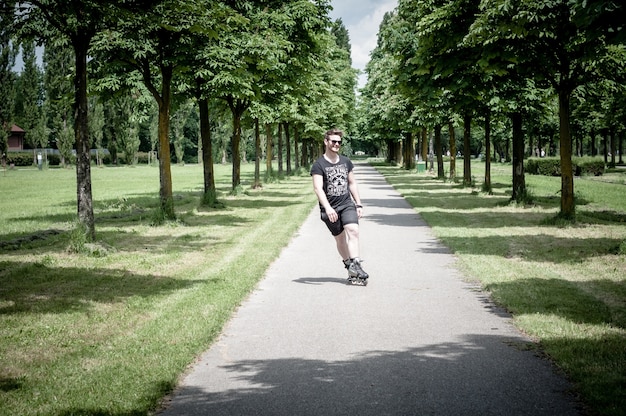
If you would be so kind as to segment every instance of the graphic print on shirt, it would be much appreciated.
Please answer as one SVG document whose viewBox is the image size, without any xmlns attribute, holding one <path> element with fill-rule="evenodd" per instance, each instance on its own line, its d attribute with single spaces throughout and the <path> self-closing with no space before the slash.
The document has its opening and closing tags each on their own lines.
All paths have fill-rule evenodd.
<svg viewBox="0 0 626 416">
<path fill-rule="evenodd" d="M 341 196 L 347 193 L 348 189 L 348 167 L 344 164 L 333 166 L 325 167 L 328 183 L 327 196 Z"/>
</svg>

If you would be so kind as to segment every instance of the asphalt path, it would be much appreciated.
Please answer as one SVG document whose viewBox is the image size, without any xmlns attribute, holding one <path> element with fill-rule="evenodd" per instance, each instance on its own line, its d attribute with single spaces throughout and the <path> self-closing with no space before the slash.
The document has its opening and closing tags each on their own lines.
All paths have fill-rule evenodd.
<svg viewBox="0 0 626 416">
<path fill-rule="evenodd" d="M 363 267 L 371 276 L 367 287 L 346 285 L 347 273 L 336 251 L 332 237 L 321 221 L 316 207 L 252 294 L 242 304 L 217 340 L 198 360 L 185 376 L 160 415 L 165 416 L 200 415 L 445 415 L 579 415 L 579 407 L 571 394 L 572 387 L 550 362 L 537 353 L 530 340 L 513 327 L 510 316 L 494 305 L 478 287 L 465 279 L 455 266 L 455 257 L 435 237 L 416 211 L 370 165 L 358 164 L 355 170 L 365 210 L 360 229 L 361 256 L 364 260 Z"/>
</svg>

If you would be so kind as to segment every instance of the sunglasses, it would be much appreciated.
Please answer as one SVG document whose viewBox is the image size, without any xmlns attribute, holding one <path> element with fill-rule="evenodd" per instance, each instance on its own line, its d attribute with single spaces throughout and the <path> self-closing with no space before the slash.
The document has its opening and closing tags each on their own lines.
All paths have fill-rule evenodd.
<svg viewBox="0 0 626 416">
<path fill-rule="evenodd" d="M 334 145 L 341 145 L 342 141 L 340 140 L 330 140 L 330 142 Z"/>
</svg>

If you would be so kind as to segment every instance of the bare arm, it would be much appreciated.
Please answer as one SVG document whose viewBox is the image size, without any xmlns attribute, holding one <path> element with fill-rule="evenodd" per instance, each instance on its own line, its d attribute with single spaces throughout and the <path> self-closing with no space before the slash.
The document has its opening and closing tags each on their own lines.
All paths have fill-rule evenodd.
<svg viewBox="0 0 626 416">
<path fill-rule="evenodd" d="M 323 207 L 331 222 L 336 222 L 338 219 L 338 215 L 335 210 L 331 207 L 323 188 L 323 176 L 314 174 L 312 175 L 313 179 L 313 184 L 314 190 L 319 202 Z"/>
<path fill-rule="evenodd" d="M 358 185 L 353 171 L 349 171 L 348 178 L 349 189 L 353 199 L 357 205 L 357 209 L 358 217 L 361 218 L 363 213 L 363 208 L 362 206 L 358 189 Z"/>
</svg>

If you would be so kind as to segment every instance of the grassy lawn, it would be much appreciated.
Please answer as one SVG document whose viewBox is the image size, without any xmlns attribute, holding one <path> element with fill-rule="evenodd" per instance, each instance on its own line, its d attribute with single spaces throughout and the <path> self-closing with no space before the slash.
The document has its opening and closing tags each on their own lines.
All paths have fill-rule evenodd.
<svg viewBox="0 0 626 416">
<path fill-rule="evenodd" d="M 76 254 L 74 232 L 76 213 L 76 177 L 73 169 L 25 169 L 0 172 L 2 199 L 0 221 L 0 415 L 144 415 L 155 409 L 164 395 L 173 388 L 187 365 L 209 346 L 237 306 L 253 288 L 316 203 L 308 172 L 265 185 L 262 190 L 249 190 L 254 165 L 242 165 L 244 195 L 229 196 L 231 166 L 215 166 L 221 209 L 201 208 L 202 170 L 198 165 L 172 166 L 177 221 L 151 227 L 158 203 L 158 168 L 149 166 L 93 168 L 92 175 L 97 242 Z"/>
<path fill-rule="evenodd" d="M 77 253 L 73 231 L 76 214 L 75 171 L 62 169 L 0 171 L 1 208 L 0 221 L 0 415 L 144 415 L 152 412 L 191 362 L 210 345 L 234 310 L 253 288 L 316 203 L 307 172 L 265 185 L 262 190 L 249 190 L 253 165 L 242 165 L 244 195 L 229 196 L 231 166 L 216 165 L 219 198 L 225 207 L 216 209 L 201 208 L 202 172 L 198 165 L 172 166 L 177 221 L 151 226 L 158 203 L 158 168 L 147 166 L 94 169 L 92 173 L 97 242 Z M 433 228 L 438 237 L 455 252 L 466 275 L 482 284 L 495 300 L 512 312 L 517 326 L 538 341 L 542 351 L 548 354 L 576 385 L 593 414 L 622 415 L 626 400 L 626 171 L 618 171 L 599 177 L 576 178 L 577 225 L 555 224 L 551 220 L 558 211 L 560 178 L 527 176 L 527 183 L 536 203 L 527 207 L 509 204 L 511 165 L 492 166 L 493 196 L 481 193 L 482 163 L 472 164 L 476 188 L 465 188 L 452 181 L 440 181 L 425 173 L 406 172 L 396 167 L 376 166 Z"/>
<path fill-rule="evenodd" d="M 475 162 L 471 165 L 476 188 L 465 188 L 453 181 L 441 181 L 426 173 L 407 172 L 398 168 L 381 165 L 376 166 L 393 186 L 403 194 L 433 229 L 438 238 L 458 256 L 459 263 L 469 277 L 478 282 L 492 295 L 493 299 L 511 312 L 518 327 L 538 341 L 540 346 L 572 380 L 593 414 L 622 416 L 626 407 L 626 170 L 617 170 L 600 177 L 576 177 L 574 187 L 577 200 L 577 224 L 571 225 L 551 221 L 559 211 L 560 178 L 527 175 L 526 182 L 535 202 L 528 207 L 509 203 L 511 187 L 511 165 L 492 165 L 493 195 L 480 192 L 484 176 L 484 163 Z M 462 163 L 456 166 L 458 174 L 462 176 Z"/>
</svg>

